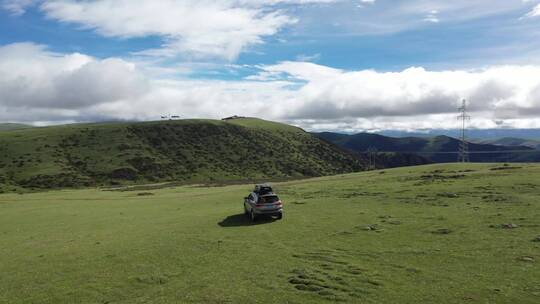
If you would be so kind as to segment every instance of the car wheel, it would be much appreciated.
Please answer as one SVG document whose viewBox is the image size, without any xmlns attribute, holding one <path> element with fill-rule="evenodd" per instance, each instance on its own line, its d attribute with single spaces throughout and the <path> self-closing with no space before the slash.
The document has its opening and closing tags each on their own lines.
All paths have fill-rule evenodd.
<svg viewBox="0 0 540 304">
<path fill-rule="evenodd" d="M 277 217 L 280 221 L 283 217 L 283 213 L 279 213 Z"/>
<path fill-rule="evenodd" d="M 256 220 L 256 216 L 254 212 L 252 211 L 254 210 L 251 210 L 250 215 L 250 220 L 253 222 L 257 221 Z"/>
</svg>

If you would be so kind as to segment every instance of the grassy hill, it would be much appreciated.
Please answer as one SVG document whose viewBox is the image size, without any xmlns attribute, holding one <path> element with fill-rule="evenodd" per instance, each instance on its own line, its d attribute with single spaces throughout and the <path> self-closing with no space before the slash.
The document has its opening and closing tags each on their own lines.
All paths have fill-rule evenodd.
<svg viewBox="0 0 540 304">
<path fill-rule="evenodd" d="M 457 152 L 459 148 L 460 141 L 454 138 L 446 136 L 438 136 L 429 138 L 423 137 L 405 137 L 399 138 L 389 137 L 377 134 L 365 133 L 350 135 L 331 133 L 318 133 L 316 136 L 338 145 L 348 150 L 361 153 L 366 151 L 370 148 L 375 148 L 380 151 L 415 154 L 425 157 L 434 162 L 455 162 L 457 159 Z M 469 143 L 469 150 L 476 153 L 470 154 L 471 161 L 476 162 L 536 162 L 540 161 L 540 152 L 528 146 L 513 145 L 509 146 L 495 144 Z M 517 153 L 511 151 L 527 151 Z M 488 153 L 494 151 L 496 153 Z"/>
<path fill-rule="evenodd" d="M 285 218 L 281 221 L 262 221 L 252 224 L 242 215 L 242 199 L 253 185 L 240 185 L 207 188 L 198 186 L 129 191 L 70 190 L 25 194 L 4 194 L 0 196 L 0 303 L 4 304 L 39 303 L 292 303 L 505 303 L 536 304 L 540 298 L 540 233 L 538 221 L 540 217 L 540 165 L 505 166 L 492 164 L 460 165 L 435 165 L 358 173 L 275 184 L 285 204 Z"/>
<path fill-rule="evenodd" d="M 189 120 L 137 123 L 78 124 L 43 128 L 34 128 L 0 133 L 0 191 L 13 191 L 21 188 L 34 189 L 97 186 L 173 181 L 181 183 L 215 182 L 239 180 L 278 179 L 329 175 L 362 170 L 363 166 L 357 158 L 335 146 L 319 139 L 298 128 L 282 124 L 247 118 L 229 121 L 201 120 Z"/>
</svg>

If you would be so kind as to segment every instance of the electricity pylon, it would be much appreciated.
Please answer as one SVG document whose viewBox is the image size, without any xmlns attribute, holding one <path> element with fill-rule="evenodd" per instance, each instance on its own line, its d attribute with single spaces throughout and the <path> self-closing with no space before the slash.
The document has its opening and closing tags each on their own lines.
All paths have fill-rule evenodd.
<svg viewBox="0 0 540 304">
<path fill-rule="evenodd" d="M 369 147 L 367 151 L 368 159 L 369 161 L 369 165 L 368 170 L 376 170 L 377 168 L 377 149 L 373 147 Z"/>
<path fill-rule="evenodd" d="M 462 106 L 458 109 L 461 114 L 457 117 L 461 124 L 461 135 L 458 154 L 458 162 L 470 162 L 469 153 L 469 146 L 467 140 L 467 123 L 471 118 L 467 112 L 467 102 L 464 98 L 462 101 Z"/>
</svg>

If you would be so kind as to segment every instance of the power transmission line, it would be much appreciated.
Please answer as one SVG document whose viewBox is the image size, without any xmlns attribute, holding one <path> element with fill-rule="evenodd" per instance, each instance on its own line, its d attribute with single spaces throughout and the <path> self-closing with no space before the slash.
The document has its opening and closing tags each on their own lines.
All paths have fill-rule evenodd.
<svg viewBox="0 0 540 304">
<path fill-rule="evenodd" d="M 369 147 L 367 151 L 369 161 L 369 165 L 368 170 L 375 170 L 377 166 L 376 161 L 377 153 L 378 153 L 376 148 L 372 147 Z"/>
<path fill-rule="evenodd" d="M 485 151 L 468 151 L 468 154 L 496 154 L 519 153 L 540 153 L 540 150 L 536 150 L 530 149 L 532 150 L 507 150 Z M 460 151 L 399 151 L 395 150 L 397 151 L 378 151 L 378 153 L 391 153 L 412 154 L 460 154 Z"/>
<path fill-rule="evenodd" d="M 466 131 L 467 123 L 471 118 L 467 112 L 467 102 L 464 98 L 462 101 L 462 106 L 459 108 L 460 114 L 457 118 L 461 121 L 462 125 L 460 142 L 458 154 L 458 162 L 462 162 L 464 163 L 470 161 L 469 154 L 469 148 L 466 135 Z"/>
</svg>

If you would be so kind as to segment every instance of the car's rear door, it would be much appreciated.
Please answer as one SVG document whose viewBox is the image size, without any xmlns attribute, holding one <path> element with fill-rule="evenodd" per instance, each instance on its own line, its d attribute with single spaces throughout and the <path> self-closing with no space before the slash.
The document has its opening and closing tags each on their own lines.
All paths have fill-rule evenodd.
<svg viewBox="0 0 540 304">
<path fill-rule="evenodd" d="M 258 203 L 263 206 L 263 209 L 268 210 L 276 210 L 281 208 L 282 204 L 278 196 L 276 195 L 266 195 L 261 197 L 261 199 Z"/>
<path fill-rule="evenodd" d="M 248 211 L 249 212 L 253 208 L 255 197 L 254 199 L 253 193 L 250 193 L 245 202 L 246 208 Z"/>
</svg>

